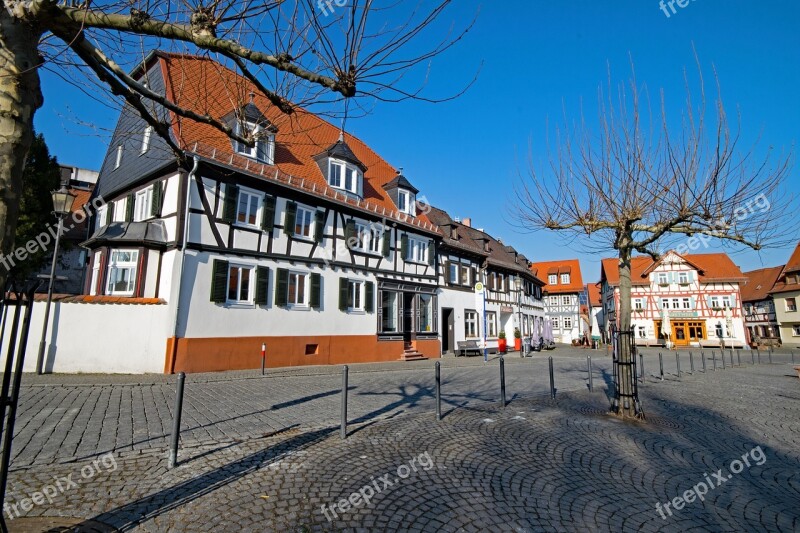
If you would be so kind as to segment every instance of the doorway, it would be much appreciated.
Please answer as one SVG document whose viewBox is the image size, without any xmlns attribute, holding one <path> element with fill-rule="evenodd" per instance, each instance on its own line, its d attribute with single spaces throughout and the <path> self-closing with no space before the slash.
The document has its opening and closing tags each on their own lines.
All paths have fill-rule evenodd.
<svg viewBox="0 0 800 533">
<path fill-rule="evenodd" d="M 453 353 L 455 345 L 454 324 L 454 310 L 451 308 L 442 308 L 442 322 L 441 326 L 442 338 L 442 353 Z"/>
<path fill-rule="evenodd" d="M 415 302 L 416 300 L 415 293 L 407 292 L 403 293 L 403 336 L 406 349 L 412 345 L 416 338 L 415 327 L 415 321 L 414 319 L 416 315 Z"/>
</svg>

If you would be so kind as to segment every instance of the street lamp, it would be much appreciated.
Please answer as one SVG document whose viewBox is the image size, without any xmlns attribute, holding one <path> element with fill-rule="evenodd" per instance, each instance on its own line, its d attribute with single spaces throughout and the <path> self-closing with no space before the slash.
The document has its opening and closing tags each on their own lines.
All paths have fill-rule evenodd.
<svg viewBox="0 0 800 533">
<path fill-rule="evenodd" d="M 521 338 L 523 334 L 522 312 L 521 308 L 522 298 L 523 282 L 522 277 L 518 275 L 515 279 L 515 287 L 517 292 L 518 314 L 519 315 L 518 326 L 520 333 Z M 520 348 L 520 354 L 522 357 L 522 348 Z"/>
<path fill-rule="evenodd" d="M 46 337 L 48 326 L 50 309 L 55 279 L 55 273 L 57 257 L 61 235 L 63 231 L 63 222 L 65 217 L 71 212 L 72 206 L 76 196 L 69 191 L 63 182 L 61 188 L 51 192 L 53 207 L 53 213 L 58 220 L 58 225 L 54 247 L 49 280 L 46 306 L 36 366 L 36 373 L 40 375 L 43 373 L 44 358 L 46 347 Z"/>
</svg>

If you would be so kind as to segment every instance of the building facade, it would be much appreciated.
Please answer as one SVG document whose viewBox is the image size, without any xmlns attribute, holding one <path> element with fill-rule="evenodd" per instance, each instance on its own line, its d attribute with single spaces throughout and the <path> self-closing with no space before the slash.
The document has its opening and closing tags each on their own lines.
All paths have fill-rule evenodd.
<svg viewBox="0 0 800 533">
<path fill-rule="evenodd" d="M 672 251 L 655 261 L 645 256 L 633 257 L 631 263 L 631 292 L 632 324 L 638 345 L 659 345 L 668 341 L 677 346 L 711 346 L 744 347 L 746 342 L 740 287 L 747 279 L 726 254 L 699 254 L 682 256 Z M 607 316 L 607 324 L 619 324 L 619 274 L 618 259 L 610 258 L 601 261 L 601 290 Z M 667 338 L 664 334 L 662 324 L 668 319 Z"/>
<path fill-rule="evenodd" d="M 584 292 L 584 288 L 579 261 L 575 259 L 557 261 L 533 262 L 530 268 L 533 275 L 544 281 L 544 301 L 546 315 L 552 325 L 555 342 L 570 343 L 575 339 L 580 339 L 583 333 L 581 315 L 581 296 Z"/>
<path fill-rule="evenodd" d="M 765 268 L 743 273 L 748 280 L 741 287 L 745 323 L 748 341 L 753 346 L 771 346 L 780 345 L 781 341 L 774 300 L 770 293 L 782 271 L 783 266 Z"/>
<path fill-rule="evenodd" d="M 783 267 L 770 293 L 774 303 L 776 318 L 782 344 L 787 347 L 794 348 L 800 347 L 800 314 L 798 310 L 798 302 L 800 302 L 800 244 L 798 244 L 787 262 Z"/>
</svg>

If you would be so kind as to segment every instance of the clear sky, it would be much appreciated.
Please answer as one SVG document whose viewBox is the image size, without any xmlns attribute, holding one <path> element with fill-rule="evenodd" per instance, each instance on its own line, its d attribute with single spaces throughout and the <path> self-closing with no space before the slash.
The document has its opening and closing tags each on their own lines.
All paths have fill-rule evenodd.
<svg viewBox="0 0 800 533">
<path fill-rule="evenodd" d="M 390 163 L 404 168 L 405 175 L 432 203 L 459 217 L 472 217 L 473 223 L 521 251 L 532 261 L 579 257 L 585 282 L 598 280 L 600 255 L 586 252 L 579 241 L 566 241 L 557 234 L 524 234 L 510 222 L 514 183 L 526 174 L 527 160 L 543 161 L 547 153 L 544 140 L 566 113 L 574 119 L 582 100 L 585 111 L 594 113 L 598 86 L 607 81 L 609 66 L 616 81 L 629 78 L 629 56 L 635 61 L 637 79 L 653 93 L 662 88 L 677 111 L 685 96 L 683 71 L 696 72 L 693 44 L 707 76 L 716 68 L 729 114 L 741 113 L 744 140 L 780 150 L 791 150 L 800 137 L 800 3 L 795 0 L 692 0 L 667 18 L 657 0 L 491 1 L 460 0 L 443 16 L 442 25 L 465 26 L 480 8 L 476 26 L 457 47 L 433 62 L 427 96 L 447 96 L 468 82 L 482 63 L 479 79 L 465 95 L 453 101 L 436 104 L 420 102 L 378 103 L 370 115 L 348 122 L 347 129 L 368 143 Z M 98 169 L 106 148 L 107 132 L 113 128 L 118 111 L 100 106 L 51 73 L 43 72 L 45 104 L 36 117 L 36 125 L 61 163 Z M 792 247 L 755 253 L 748 251 L 731 255 L 744 270 L 785 263 Z M 96 125 L 96 135 L 87 135 L 86 123 Z M 791 178 L 797 185 L 800 167 L 795 165 Z"/>
</svg>

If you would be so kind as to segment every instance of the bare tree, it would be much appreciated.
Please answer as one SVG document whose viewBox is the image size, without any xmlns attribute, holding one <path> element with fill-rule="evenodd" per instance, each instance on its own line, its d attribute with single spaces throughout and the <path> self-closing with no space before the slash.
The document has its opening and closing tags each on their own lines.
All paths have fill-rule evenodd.
<svg viewBox="0 0 800 533">
<path fill-rule="evenodd" d="M 9 254 L 13 246 L 25 159 L 32 141 L 34 114 L 43 105 L 39 68 L 45 68 L 76 84 L 93 97 L 110 94 L 139 113 L 181 158 L 181 150 L 169 134 L 168 114 L 156 112 L 160 108 L 182 117 L 212 126 L 234 139 L 252 146 L 256 139 L 245 130 L 240 133 L 220 118 L 181 107 L 127 72 L 142 60 L 149 48 L 165 48 L 207 55 L 234 68 L 288 116 L 299 106 L 316 106 L 314 112 L 341 111 L 336 104 L 342 100 L 359 102 L 357 96 L 382 101 L 423 98 L 420 91 L 426 84 L 427 68 L 432 60 L 458 42 L 471 25 L 454 32 L 451 28 L 440 29 L 438 20 L 453 0 L 435 0 L 410 7 L 406 2 L 386 2 L 381 6 L 372 0 L 206 0 L 134 0 L 100 1 L 2 0 L 0 20 L 0 253 Z M 0 270 L 0 288 L 5 286 L 6 272 Z M 433 31 L 434 38 L 423 41 Z"/>
<path fill-rule="evenodd" d="M 620 304 L 618 326 L 621 333 L 615 405 L 622 416 L 641 417 L 632 369 L 631 308 L 631 259 L 636 252 L 658 258 L 666 247 L 699 236 L 757 250 L 769 245 L 778 245 L 795 236 L 787 233 L 786 209 L 792 200 L 783 187 L 790 170 L 791 154 L 771 157 L 771 150 L 759 154 L 756 145 L 741 150 L 740 130 L 731 131 L 718 86 L 712 121 L 706 119 L 706 97 L 701 70 L 698 65 L 700 100 L 695 108 L 687 77 L 686 104 L 679 116 L 670 115 L 663 89 L 660 95 L 658 112 L 652 114 L 646 89 L 638 87 L 634 74 L 629 82 L 613 89 L 610 75 L 606 97 L 600 89 L 597 125 L 593 130 L 582 117 L 576 128 L 557 133 L 556 149 L 550 149 L 548 170 L 539 173 L 531 161 L 529 176 L 522 179 L 516 191 L 520 207 L 515 214 L 516 221 L 527 230 L 550 230 L 589 240 L 591 249 L 606 252 L 612 247 L 618 253 Z M 769 209 L 747 209 L 753 205 L 769 205 Z"/>
</svg>

